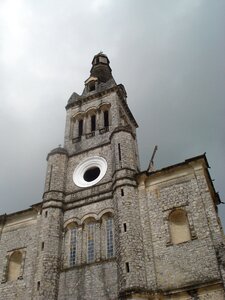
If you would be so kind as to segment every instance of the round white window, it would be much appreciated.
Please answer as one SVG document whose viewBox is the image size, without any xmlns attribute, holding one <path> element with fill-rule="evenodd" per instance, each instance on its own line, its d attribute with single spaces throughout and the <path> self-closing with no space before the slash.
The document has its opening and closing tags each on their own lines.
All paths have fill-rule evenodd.
<svg viewBox="0 0 225 300">
<path fill-rule="evenodd" d="M 93 185 L 100 181 L 104 176 L 107 170 L 107 163 L 105 159 L 101 157 L 95 156 L 91 157 L 84 160 L 80 163 L 78 165 L 75 169 L 73 175 L 73 180 L 76 185 L 80 187 L 88 187 Z"/>
</svg>

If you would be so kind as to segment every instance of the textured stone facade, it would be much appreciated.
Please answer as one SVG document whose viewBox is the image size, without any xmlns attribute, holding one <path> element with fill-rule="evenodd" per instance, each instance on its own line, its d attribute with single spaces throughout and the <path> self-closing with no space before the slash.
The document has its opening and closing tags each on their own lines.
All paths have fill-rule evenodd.
<svg viewBox="0 0 225 300">
<path fill-rule="evenodd" d="M 30 209 L 9 215 L 0 215 L 0 299 L 5 300 L 9 299 L 88 300 L 127 299 L 154 299 L 171 300 L 180 299 L 220 300 L 224 299 L 225 265 L 225 254 L 224 237 L 217 212 L 217 206 L 220 202 L 212 184 L 205 155 L 201 155 L 172 166 L 152 172 L 140 172 L 136 132 L 137 124 L 127 104 L 125 88 L 121 85 L 117 85 L 112 76 L 108 58 L 101 53 L 94 57 L 90 76 L 85 82 L 85 86 L 82 96 L 74 93 L 69 100 L 66 107 L 67 115 L 66 119 L 64 148 L 57 148 L 48 153 L 48 160 L 43 202 L 32 206 Z M 106 170 L 103 175 L 103 167 L 92 162 L 97 157 L 103 158 Z M 80 176 L 86 185 L 75 184 L 76 176 Z M 80 168 L 81 175 L 73 171 Z M 83 164 L 88 160 L 87 167 Z M 102 179 L 97 181 L 102 173 Z"/>
</svg>

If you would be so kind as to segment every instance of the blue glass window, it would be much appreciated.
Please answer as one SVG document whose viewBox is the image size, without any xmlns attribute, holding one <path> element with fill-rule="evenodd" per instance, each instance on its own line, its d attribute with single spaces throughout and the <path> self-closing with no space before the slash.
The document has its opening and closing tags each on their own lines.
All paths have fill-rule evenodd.
<svg viewBox="0 0 225 300">
<path fill-rule="evenodd" d="M 113 219 L 111 218 L 109 219 L 107 219 L 106 224 L 107 241 L 107 258 L 109 258 L 113 257 L 114 253 L 113 235 Z"/>
<path fill-rule="evenodd" d="M 76 248 L 77 240 L 77 228 L 72 228 L 70 231 L 70 266 L 74 266 L 76 263 L 76 258 L 77 252 Z"/>
<path fill-rule="evenodd" d="M 95 224 L 93 223 L 91 223 L 87 225 L 87 262 L 93 262 L 94 260 L 94 238 Z"/>
</svg>

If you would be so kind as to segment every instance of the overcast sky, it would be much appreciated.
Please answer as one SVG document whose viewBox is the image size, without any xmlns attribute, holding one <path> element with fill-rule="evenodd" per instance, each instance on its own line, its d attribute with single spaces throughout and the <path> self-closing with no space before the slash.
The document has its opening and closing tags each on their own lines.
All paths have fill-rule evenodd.
<svg viewBox="0 0 225 300">
<path fill-rule="evenodd" d="M 220 195 L 221 200 L 225 202 L 225 83 L 225 0 L 219 0 L 86 0 L 38 0 L 0 0 L 0 134 L 1 138 L 0 197 L 0 214 L 21 210 L 41 201 L 45 176 L 47 152 L 63 143 L 65 119 L 65 106 L 69 97 L 75 91 L 81 94 L 85 81 L 88 77 L 93 56 L 101 50 L 108 55 L 116 82 L 124 84 L 128 94 L 128 103 L 139 125 L 138 134 L 140 156 L 143 170 L 147 168 L 154 146 L 159 146 L 156 156 L 155 165 L 157 169 L 181 162 L 186 159 L 206 152 L 215 186 Z M 225 227 L 225 205 L 220 204 L 220 213 Z"/>
</svg>

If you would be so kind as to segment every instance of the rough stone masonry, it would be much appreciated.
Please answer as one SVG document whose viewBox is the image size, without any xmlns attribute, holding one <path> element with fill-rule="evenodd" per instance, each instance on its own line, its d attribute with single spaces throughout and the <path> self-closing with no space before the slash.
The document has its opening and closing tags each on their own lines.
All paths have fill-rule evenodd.
<svg viewBox="0 0 225 300">
<path fill-rule="evenodd" d="M 52 150 L 47 157 L 47 169 L 43 202 L 34 204 L 26 210 L 0 216 L 0 300 L 22 299 L 47 300 L 107 300 L 120 299 L 179 300 L 183 299 L 216 300 L 224 300 L 225 278 L 225 255 L 224 236 L 217 211 L 217 206 L 221 202 L 215 190 L 208 169 L 208 163 L 204 154 L 159 170 L 140 171 L 136 132 L 137 124 L 128 106 L 126 92 L 124 86 L 116 83 L 112 75 L 108 57 L 102 52 L 93 57 L 91 70 L 82 94 L 73 93 L 66 106 L 67 113 L 65 131 L 64 146 Z"/>
</svg>

